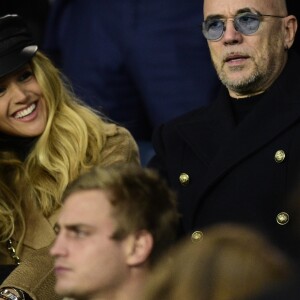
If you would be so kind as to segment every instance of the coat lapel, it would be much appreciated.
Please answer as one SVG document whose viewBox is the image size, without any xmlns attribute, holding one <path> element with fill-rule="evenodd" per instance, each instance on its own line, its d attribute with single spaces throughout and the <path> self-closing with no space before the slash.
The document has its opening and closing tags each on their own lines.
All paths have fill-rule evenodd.
<svg viewBox="0 0 300 300">
<path fill-rule="evenodd" d="M 300 118 L 300 102 L 291 103 L 286 99 L 281 99 L 266 95 L 262 100 L 238 127 L 232 131 L 227 140 L 221 147 L 219 151 L 211 162 L 203 182 L 203 188 L 200 196 L 218 180 L 222 176 L 245 158 L 254 153 L 267 144 Z"/>
<path fill-rule="evenodd" d="M 178 124 L 177 129 L 182 138 L 205 165 L 208 165 L 214 157 L 219 146 L 225 143 L 229 134 L 231 133 L 235 126 L 233 117 L 226 90 L 222 89 L 214 104 L 203 113 L 200 118 L 196 111 L 195 116 L 191 116 L 190 120 Z"/>
<path fill-rule="evenodd" d="M 300 92 L 294 90 L 300 83 L 299 75 L 295 73 L 298 66 L 295 66 L 290 62 L 283 74 L 273 85 L 271 89 L 264 94 L 260 101 L 239 125 L 234 128 L 232 113 L 224 95 L 220 97 L 215 105 L 207 113 L 203 121 L 187 123 L 178 128 L 181 135 L 199 157 L 207 166 L 207 173 L 203 175 L 199 183 L 199 195 L 195 199 L 201 199 L 210 188 L 223 176 L 241 161 L 257 151 L 273 140 L 277 136 L 283 132 L 300 118 Z M 193 211 L 196 212 L 199 200 L 192 204 L 194 207 Z M 219 147 L 218 151 L 214 150 Z"/>
<path fill-rule="evenodd" d="M 29 204 L 26 211 L 25 215 L 26 223 L 26 232 L 24 237 L 23 244 L 28 247 L 37 250 L 49 246 L 54 240 L 56 236 L 54 229 L 53 229 L 57 219 L 60 211 L 59 209 L 55 212 L 47 219 L 34 204 Z M 18 240 L 21 235 L 17 229 L 15 238 Z"/>
</svg>

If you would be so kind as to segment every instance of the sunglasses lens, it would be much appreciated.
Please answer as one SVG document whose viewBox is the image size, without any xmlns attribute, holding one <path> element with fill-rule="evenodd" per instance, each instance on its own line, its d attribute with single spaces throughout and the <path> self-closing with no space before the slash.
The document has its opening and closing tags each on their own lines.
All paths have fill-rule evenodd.
<svg viewBox="0 0 300 300">
<path fill-rule="evenodd" d="M 224 23 L 222 20 L 218 19 L 210 19 L 208 20 L 203 22 L 202 27 L 202 31 L 207 40 L 215 40 L 219 39 L 222 35 L 224 30 Z"/>
<path fill-rule="evenodd" d="M 260 18 L 258 15 L 251 13 L 244 13 L 237 15 L 234 19 L 235 29 L 241 33 L 246 35 L 250 35 L 254 33 L 258 30 L 260 23 Z M 221 38 L 225 29 L 225 24 L 223 20 L 221 19 L 211 19 L 204 21 L 202 25 L 202 31 L 206 39 L 211 40 L 217 40 Z"/>
<path fill-rule="evenodd" d="M 255 33 L 258 29 L 260 24 L 260 20 L 258 15 L 253 14 L 249 13 L 245 13 L 247 14 L 242 14 L 235 17 L 234 21 L 237 28 L 240 33 L 247 35 Z"/>
</svg>

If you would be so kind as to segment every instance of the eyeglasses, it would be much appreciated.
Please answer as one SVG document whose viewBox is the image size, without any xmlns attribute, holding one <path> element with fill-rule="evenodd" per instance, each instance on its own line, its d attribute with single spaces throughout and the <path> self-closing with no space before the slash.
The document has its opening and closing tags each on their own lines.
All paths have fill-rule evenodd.
<svg viewBox="0 0 300 300">
<path fill-rule="evenodd" d="M 210 18 L 206 20 L 202 23 L 202 31 L 206 39 L 216 41 L 220 39 L 223 35 L 226 29 L 226 25 L 225 24 L 227 20 L 233 20 L 235 30 L 245 35 L 250 35 L 256 32 L 259 27 L 263 17 L 286 18 L 283 16 L 269 15 L 265 15 L 248 12 L 244 12 L 246 13 L 241 13 L 237 15 L 233 18 L 222 19 L 218 18 Z"/>
</svg>

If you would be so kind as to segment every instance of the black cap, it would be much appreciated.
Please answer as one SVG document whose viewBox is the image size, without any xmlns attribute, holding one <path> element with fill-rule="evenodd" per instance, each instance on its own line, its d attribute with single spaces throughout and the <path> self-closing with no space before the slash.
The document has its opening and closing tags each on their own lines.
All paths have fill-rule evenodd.
<svg viewBox="0 0 300 300">
<path fill-rule="evenodd" d="M 0 78 L 16 70 L 28 62 L 35 54 L 38 48 L 32 37 L 26 24 L 20 16 L 16 15 L 7 15 L 0 17 Z"/>
</svg>

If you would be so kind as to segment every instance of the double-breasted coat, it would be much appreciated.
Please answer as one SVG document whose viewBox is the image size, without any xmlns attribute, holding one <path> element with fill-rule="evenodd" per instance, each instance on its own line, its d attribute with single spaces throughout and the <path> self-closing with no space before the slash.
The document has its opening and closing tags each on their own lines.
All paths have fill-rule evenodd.
<svg viewBox="0 0 300 300">
<path fill-rule="evenodd" d="M 153 137 L 153 143 L 156 153 L 149 166 L 156 168 L 166 177 L 171 187 L 177 191 L 179 209 L 182 215 L 182 230 L 184 234 L 191 234 L 194 239 L 201 237 L 201 231 L 204 227 L 214 223 L 223 222 L 242 222 L 259 228 L 280 244 L 284 244 L 284 238 L 287 232 L 292 225 L 294 211 L 290 207 L 290 199 L 295 198 L 296 188 L 299 181 L 300 164 L 300 58 L 292 52 L 283 71 L 270 88 L 262 94 L 259 101 L 240 124 L 235 125 L 227 90 L 223 87 L 218 97 L 211 105 L 191 112 L 159 127 Z"/>
</svg>

